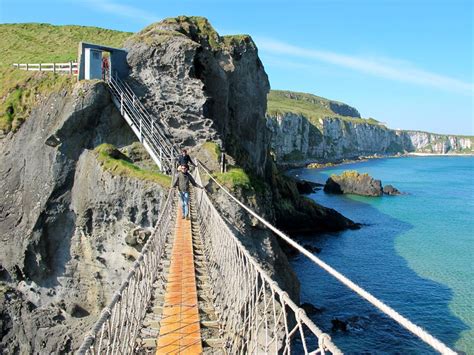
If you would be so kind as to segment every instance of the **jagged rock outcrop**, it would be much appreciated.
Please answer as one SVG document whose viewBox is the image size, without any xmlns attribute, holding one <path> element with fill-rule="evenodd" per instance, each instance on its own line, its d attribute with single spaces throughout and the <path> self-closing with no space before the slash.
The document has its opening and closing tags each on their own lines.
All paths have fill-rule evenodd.
<svg viewBox="0 0 474 355">
<path fill-rule="evenodd" d="M 102 82 L 77 83 L 72 94 L 55 94 L 37 108 L 20 129 L 0 141 L 0 188 L 3 194 L 0 204 L 0 236 L 1 240 L 0 261 L 2 287 L 0 309 L 3 321 L 0 348 L 2 353 L 46 353 L 69 352 L 78 347 L 85 330 L 89 328 L 121 282 L 138 250 L 127 245 L 125 239 L 128 233 L 137 228 L 151 228 L 156 221 L 164 191 L 160 186 L 150 182 L 113 175 L 102 168 L 91 149 L 104 142 L 122 147 L 136 141 L 134 135 L 116 110 Z"/>
<path fill-rule="evenodd" d="M 383 186 L 383 193 L 387 195 L 400 195 L 401 193 L 398 189 L 389 184 L 390 185 L 387 185 Z"/>
<path fill-rule="evenodd" d="M 268 157 L 267 150 L 269 138 L 265 125 L 266 96 L 269 90 L 268 79 L 258 55 L 257 49 L 250 36 L 219 36 L 205 18 L 183 16 L 162 21 L 145 28 L 125 44 L 129 52 L 127 59 L 131 67 L 130 82 L 135 91 L 143 96 L 148 109 L 163 120 L 177 146 L 191 148 L 210 139 L 217 142 L 231 155 L 239 159 L 239 163 L 262 176 L 268 167 Z"/>
<path fill-rule="evenodd" d="M 362 174 L 356 171 L 345 171 L 340 175 L 331 175 L 327 180 L 324 187 L 324 191 L 327 193 L 340 194 L 354 194 L 366 196 L 382 196 L 383 194 L 392 195 L 399 195 L 400 191 L 391 185 L 382 186 L 381 180 L 374 179 L 366 173 Z"/>
<path fill-rule="evenodd" d="M 297 163 L 301 164 L 317 161 L 336 161 L 374 155 L 391 155 L 399 153 L 416 152 L 441 154 L 452 153 L 473 153 L 473 137 L 466 137 L 450 135 L 442 135 L 416 131 L 393 130 L 388 128 L 383 124 L 373 119 L 361 119 L 359 113 L 350 106 L 328 100 L 312 95 L 277 91 L 269 96 L 269 109 L 267 113 L 267 126 L 272 133 L 272 147 L 274 156 L 279 164 Z M 293 104 L 294 108 L 288 109 Z"/>
<path fill-rule="evenodd" d="M 383 192 L 381 181 L 374 179 L 367 174 L 361 174 L 355 171 L 346 171 L 339 175 L 332 175 L 328 178 L 324 187 L 324 191 L 328 193 L 339 194 L 356 194 L 366 196 L 381 196 Z"/>
</svg>

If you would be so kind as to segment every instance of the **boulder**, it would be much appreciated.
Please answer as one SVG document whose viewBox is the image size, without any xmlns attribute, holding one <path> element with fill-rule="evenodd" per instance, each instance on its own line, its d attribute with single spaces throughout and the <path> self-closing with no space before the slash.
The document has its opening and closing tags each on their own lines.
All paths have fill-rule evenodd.
<svg viewBox="0 0 474 355">
<path fill-rule="evenodd" d="M 387 185 L 383 187 L 383 193 L 389 195 L 400 195 L 401 193 L 400 191 L 391 185 Z"/>
<path fill-rule="evenodd" d="M 321 189 L 324 185 L 318 183 L 310 182 L 312 181 L 300 180 L 296 180 L 296 185 L 299 193 L 302 194 L 310 194 Z"/>
<path fill-rule="evenodd" d="M 328 193 L 339 194 L 354 194 L 366 196 L 381 196 L 383 193 L 382 185 L 381 181 L 373 178 L 367 174 L 361 174 L 356 171 L 346 171 L 339 175 L 331 175 L 326 182 L 323 190 Z"/>
<path fill-rule="evenodd" d="M 310 303 L 304 303 L 299 306 L 310 316 L 312 315 L 321 314 L 324 310 L 324 308 L 319 308 Z"/>
</svg>

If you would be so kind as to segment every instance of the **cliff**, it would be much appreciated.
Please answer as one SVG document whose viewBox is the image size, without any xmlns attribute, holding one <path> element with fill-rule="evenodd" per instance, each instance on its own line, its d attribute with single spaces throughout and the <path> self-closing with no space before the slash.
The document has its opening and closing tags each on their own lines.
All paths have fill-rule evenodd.
<svg viewBox="0 0 474 355">
<path fill-rule="evenodd" d="M 77 83 L 71 93 L 64 91 L 54 94 L 38 105 L 17 132 L 10 132 L 0 142 L 0 186 L 3 196 L 0 202 L 0 261 L 1 293 L 0 312 L 2 321 L 0 350 L 6 353 L 37 353 L 68 352 L 78 347 L 84 331 L 95 321 L 100 311 L 122 280 L 139 250 L 126 245 L 126 236 L 137 229 L 149 229 L 155 224 L 165 189 L 155 182 L 108 171 L 95 148 L 104 142 L 125 148 L 136 140 L 133 134 L 113 105 L 104 84 L 99 82 Z"/>
<path fill-rule="evenodd" d="M 444 154 L 449 153 L 473 153 L 473 137 L 467 137 L 435 134 L 417 131 L 392 130 L 376 120 L 360 118 L 359 112 L 349 106 L 312 95 L 280 91 L 273 91 L 268 95 L 267 126 L 272 133 L 272 150 L 278 164 L 295 163 L 303 163 L 313 161 L 335 161 L 372 155 L 390 155 L 399 153 L 416 152 Z"/>
</svg>

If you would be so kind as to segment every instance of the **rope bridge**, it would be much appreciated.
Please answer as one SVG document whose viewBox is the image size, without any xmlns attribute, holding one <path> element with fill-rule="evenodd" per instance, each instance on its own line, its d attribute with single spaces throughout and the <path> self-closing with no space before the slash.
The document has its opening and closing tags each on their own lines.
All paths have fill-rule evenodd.
<svg viewBox="0 0 474 355">
<path fill-rule="evenodd" d="M 328 334 L 319 329 L 306 314 L 266 273 L 239 240 L 228 223 L 223 218 L 210 199 L 206 191 L 195 189 L 192 202 L 196 213 L 195 221 L 196 231 L 203 245 L 207 273 L 212 289 L 212 301 L 218 315 L 219 333 L 224 342 L 223 352 L 234 354 L 280 353 L 285 354 L 297 353 L 314 354 L 342 354 Z M 172 237 L 177 204 L 174 190 L 170 189 L 153 232 L 125 280 L 82 343 L 78 354 L 131 354 L 141 350 L 137 338 L 152 297 L 154 283 L 160 275 L 160 266 L 166 246 Z M 173 158 L 176 152 L 155 118 L 151 118 L 129 87 L 115 79 L 109 78 L 108 83 L 115 104 L 161 169 L 168 172 L 173 170 Z M 200 163 L 196 173 L 196 181 L 202 185 L 201 171 L 221 188 L 227 196 L 278 236 L 294 247 L 320 267 L 441 353 L 456 354 L 444 344 L 374 297 L 305 249 L 239 201 L 219 183 L 205 167 Z"/>
</svg>

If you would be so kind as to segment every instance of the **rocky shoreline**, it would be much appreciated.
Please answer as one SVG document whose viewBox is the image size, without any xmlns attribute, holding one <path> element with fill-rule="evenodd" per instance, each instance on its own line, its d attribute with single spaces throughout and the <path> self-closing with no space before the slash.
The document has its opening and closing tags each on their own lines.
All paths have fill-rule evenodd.
<svg viewBox="0 0 474 355">
<path fill-rule="evenodd" d="M 363 156 L 353 158 L 349 159 L 337 160 L 305 162 L 296 162 L 280 164 L 279 166 L 282 170 L 286 171 L 294 169 L 304 168 L 313 169 L 324 169 L 330 167 L 334 167 L 346 165 L 356 163 L 366 162 L 370 160 L 383 159 L 397 158 L 412 157 L 463 157 L 461 156 L 469 157 L 474 156 L 474 153 L 447 153 L 443 154 L 433 153 L 420 153 L 412 152 L 412 153 L 379 155 Z"/>
</svg>

